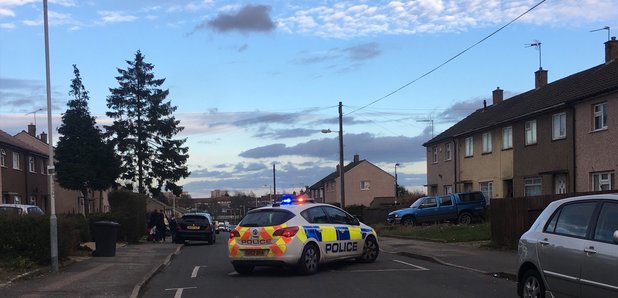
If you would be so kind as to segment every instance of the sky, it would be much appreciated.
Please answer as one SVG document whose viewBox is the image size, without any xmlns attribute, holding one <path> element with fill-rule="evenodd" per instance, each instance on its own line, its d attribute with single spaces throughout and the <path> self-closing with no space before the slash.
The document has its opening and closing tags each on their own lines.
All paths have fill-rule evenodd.
<svg viewBox="0 0 618 298">
<path fill-rule="evenodd" d="M 277 193 L 289 193 L 314 184 L 335 170 L 338 163 L 338 104 L 342 101 L 344 154 L 346 165 L 357 154 L 394 176 L 395 163 L 399 184 L 410 190 L 423 190 L 426 183 L 426 153 L 422 144 L 482 106 L 485 99 L 491 105 L 491 91 L 500 86 L 507 98 L 534 88 L 534 72 L 541 66 L 548 71 L 549 83 L 604 62 L 604 42 L 618 30 L 618 0 L 521 0 L 315 1 L 205 1 L 161 0 L 102 1 L 48 0 L 53 137 L 56 142 L 62 113 L 66 110 L 74 63 L 79 68 L 85 88 L 90 92 L 89 108 L 99 125 L 111 124 L 105 113 L 109 89 L 119 87 L 115 78 L 139 50 L 154 67 L 155 79 L 166 78 L 162 88 L 170 90 L 168 99 L 177 109 L 174 115 L 185 129 L 176 137 L 186 139 L 190 157 L 188 163 L 191 176 L 179 182 L 192 197 L 209 197 L 212 190 L 217 189 L 261 195 L 272 191 L 275 164 Z M 14 135 L 36 121 L 38 133 L 47 131 L 47 112 L 43 10 L 43 0 L 0 0 L 0 129 Z M 329 128 L 333 133 L 320 132 Z"/>
</svg>

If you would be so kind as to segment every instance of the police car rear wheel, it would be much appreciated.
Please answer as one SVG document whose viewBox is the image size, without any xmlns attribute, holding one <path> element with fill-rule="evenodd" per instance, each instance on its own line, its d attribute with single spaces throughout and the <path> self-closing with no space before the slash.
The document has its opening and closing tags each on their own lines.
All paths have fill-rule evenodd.
<svg viewBox="0 0 618 298">
<path fill-rule="evenodd" d="M 233 264 L 233 266 L 236 272 L 237 272 L 240 274 L 248 274 L 252 272 L 255 266 L 243 264 Z"/>
<path fill-rule="evenodd" d="M 368 237 L 365 241 L 365 243 L 361 257 L 358 258 L 358 262 L 359 261 L 363 263 L 369 263 L 373 262 L 377 259 L 379 252 L 379 247 L 377 242 L 375 238 L 371 237 Z"/>
<path fill-rule="evenodd" d="M 314 244 L 308 244 L 304 248 L 300 259 L 298 265 L 298 273 L 305 275 L 310 275 L 316 273 L 318 268 L 319 258 L 319 254 L 317 248 Z"/>
</svg>

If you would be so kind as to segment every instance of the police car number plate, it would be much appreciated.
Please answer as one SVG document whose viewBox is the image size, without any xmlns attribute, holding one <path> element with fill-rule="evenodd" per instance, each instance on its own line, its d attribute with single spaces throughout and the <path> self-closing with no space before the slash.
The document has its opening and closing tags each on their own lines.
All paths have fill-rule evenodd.
<svg viewBox="0 0 618 298">
<path fill-rule="evenodd" d="M 264 256 L 266 251 L 262 249 L 246 249 L 248 250 L 244 250 L 244 255 L 247 256 Z"/>
</svg>

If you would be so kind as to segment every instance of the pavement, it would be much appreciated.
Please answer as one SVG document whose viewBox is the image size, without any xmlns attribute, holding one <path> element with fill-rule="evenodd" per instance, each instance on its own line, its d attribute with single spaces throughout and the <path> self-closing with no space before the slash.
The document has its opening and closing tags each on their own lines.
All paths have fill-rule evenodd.
<svg viewBox="0 0 618 298">
<path fill-rule="evenodd" d="M 114 257 L 82 257 L 63 264 L 58 273 L 52 273 L 47 270 L 41 270 L 13 278 L 11 282 L 0 285 L 0 291 L 4 297 L 126 297 L 136 298 L 140 296 L 141 288 L 160 270 L 169 264 L 180 251 L 184 245 L 169 242 L 155 243 L 151 242 L 118 246 Z M 500 278 L 515 280 L 517 252 L 513 251 L 489 249 L 477 244 L 452 244 L 405 238 L 382 237 L 379 239 L 381 251 L 393 253 L 455 267 Z"/>
</svg>

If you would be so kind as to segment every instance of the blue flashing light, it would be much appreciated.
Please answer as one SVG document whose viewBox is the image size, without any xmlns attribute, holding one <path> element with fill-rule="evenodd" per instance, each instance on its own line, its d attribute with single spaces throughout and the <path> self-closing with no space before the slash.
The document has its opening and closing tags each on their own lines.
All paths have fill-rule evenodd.
<svg viewBox="0 0 618 298">
<path fill-rule="evenodd" d="M 291 195 L 286 195 L 281 198 L 281 203 L 282 205 L 286 205 L 293 204 L 291 203 L 295 200 L 294 199 Z"/>
<path fill-rule="evenodd" d="M 314 200 L 305 196 L 306 195 L 299 195 L 295 197 L 292 195 L 283 195 L 280 201 L 281 206 L 282 205 L 301 204 L 306 203 L 310 203 L 314 202 Z"/>
</svg>

